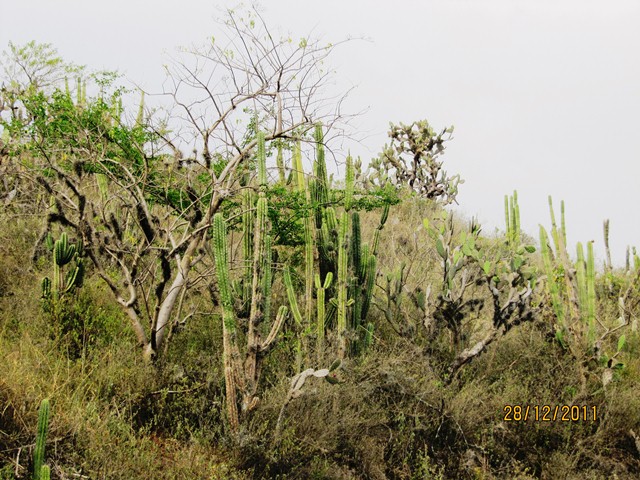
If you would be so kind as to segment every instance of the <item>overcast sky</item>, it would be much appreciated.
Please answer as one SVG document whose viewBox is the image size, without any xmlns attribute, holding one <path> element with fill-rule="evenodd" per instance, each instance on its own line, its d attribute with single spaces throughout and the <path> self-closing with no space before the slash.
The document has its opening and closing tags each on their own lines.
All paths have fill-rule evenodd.
<svg viewBox="0 0 640 480">
<path fill-rule="evenodd" d="M 547 196 L 565 200 L 570 252 L 578 241 L 596 240 L 596 250 L 603 256 L 602 221 L 610 217 L 612 253 L 616 264 L 622 265 L 627 244 L 640 246 L 640 0 L 587 1 L 583 0 L 466 0 L 410 1 L 324 0 L 320 1 L 263 1 L 261 8 L 268 22 L 297 38 L 312 33 L 334 43 L 346 37 L 363 37 L 370 40 L 352 42 L 337 50 L 333 59 L 338 87 L 357 86 L 346 106 L 354 112 L 369 108 L 353 125 L 368 135 L 363 144 L 349 147 L 364 158 L 375 156 L 385 142 L 388 123 L 427 119 L 437 130 L 453 124 L 456 130 L 443 158 L 447 172 L 460 173 L 466 182 L 460 187 L 459 208 L 465 215 L 478 215 L 487 232 L 503 227 L 503 196 L 518 189 L 523 229 L 537 239 L 538 224 L 549 225 Z M 237 2 L 173 1 L 0 0 L 0 49 L 6 49 L 9 41 L 20 44 L 32 40 L 52 43 L 65 59 L 97 69 L 121 70 L 127 78 L 149 89 L 159 89 L 163 78 L 162 65 L 178 45 L 198 44 L 216 33 L 214 18 L 221 16 L 221 9 L 235 6 Z"/>
</svg>

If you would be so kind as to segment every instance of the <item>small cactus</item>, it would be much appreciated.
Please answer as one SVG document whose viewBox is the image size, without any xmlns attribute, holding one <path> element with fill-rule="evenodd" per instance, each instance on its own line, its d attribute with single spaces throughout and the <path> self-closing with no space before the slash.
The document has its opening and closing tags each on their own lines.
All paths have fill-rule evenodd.
<svg viewBox="0 0 640 480">
<path fill-rule="evenodd" d="M 53 266 L 53 274 L 52 279 L 45 277 L 42 281 L 42 298 L 47 299 L 52 298 L 57 301 L 65 294 L 82 285 L 84 270 L 84 265 L 81 257 L 84 253 L 82 244 L 79 240 L 76 244 L 69 244 L 68 235 L 63 232 L 58 240 L 54 241 L 52 235 L 48 234 L 45 240 L 48 249 L 52 252 Z M 66 266 L 70 264 L 73 259 L 75 264 L 64 275 L 62 270 Z"/>
<path fill-rule="evenodd" d="M 38 423 L 35 449 L 34 454 L 34 480 L 41 480 L 43 467 L 46 438 L 48 432 L 50 409 L 50 404 L 48 399 L 43 399 L 40 406 L 38 416 Z"/>
</svg>

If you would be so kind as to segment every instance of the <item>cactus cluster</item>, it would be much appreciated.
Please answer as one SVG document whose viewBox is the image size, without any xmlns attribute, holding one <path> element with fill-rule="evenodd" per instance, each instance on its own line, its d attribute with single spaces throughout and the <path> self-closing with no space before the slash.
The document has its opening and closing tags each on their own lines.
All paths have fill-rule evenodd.
<svg viewBox="0 0 640 480">
<path fill-rule="evenodd" d="M 339 355 L 343 356 L 350 352 L 355 355 L 363 350 L 372 338 L 373 325 L 365 323 L 371 303 L 377 273 L 376 264 L 376 255 L 380 234 L 388 217 L 389 205 L 385 205 L 371 246 L 363 243 L 362 238 L 359 212 L 353 211 L 356 164 L 350 155 L 347 157 L 343 203 L 343 210 L 339 215 L 333 207 L 328 205 L 328 184 L 324 154 L 322 127 L 318 125 L 315 130 L 316 154 L 314 165 L 314 181 L 311 186 L 316 230 L 315 241 L 317 245 L 320 275 L 316 284 L 325 281 L 329 299 L 327 303 L 327 317 L 331 317 L 335 310 Z M 324 326 L 318 338 L 318 350 L 324 345 Z M 325 324 L 328 318 L 322 319 L 318 318 L 318 324 Z M 329 275 L 336 280 L 332 287 L 331 280 L 327 281 Z"/>
<path fill-rule="evenodd" d="M 241 417 L 255 406 L 261 360 L 291 311 L 296 339 L 296 370 L 301 373 L 305 361 L 312 357 L 310 340 L 315 336 L 318 362 L 322 362 L 327 329 L 336 317 L 337 349 L 340 357 L 364 351 L 372 342 L 374 325 L 366 322 L 376 278 L 376 252 L 380 234 L 388 217 L 389 207 L 385 207 L 374 235 L 373 248 L 362 243 L 359 212 L 353 210 L 354 198 L 355 164 L 350 156 L 347 161 L 346 185 L 340 213 L 329 203 L 329 186 L 322 142 L 322 127 L 316 126 L 316 155 L 312 177 L 307 178 L 303 168 L 300 142 L 293 144 L 292 169 L 293 190 L 305 201 L 306 212 L 300 220 L 304 233 L 304 296 L 299 298 L 295 288 L 293 271 L 288 264 L 283 267 L 283 279 L 289 307 L 281 306 L 275 319 L 271 319 L 272 247 L 268 212 L 265 134 L 257 133 L 257 184 L 251 185 L 248 176 L 243 183 L 242 249 L 243 265 L 240 282 L 231 280 L 227 240 L 226 222 L 220 212 L 215 215 L 213 221 L 213 247 L 223 323 L 223 356 L 227 394 L 227 409 L 231 430 L 237 433 Z M 262 339 L 265 323 L 270 325 L 269 333 Z M 242 350 L 238 339 L 246 339 L 246 345 Z M 246 322 L 237 322 L 236 318 L 247 318 Z"/>
<path fill-rule="evenodd" d="M 46 238 L 46 244 L 48 249 L 52 252 L 53 268 L 52 280 L 48 277 L 43 278 L 42 283 L 42 298 L 47 299 L 59 300 L 65 294 L 81 286 L 84 272 L 84 268 L 82 256 L 83 250 L 81 242 L 74 244 L 70 244 L 67 235 L 64 231 L 58 240 L 54 241 L 50 233 Z"/>
<path fill-rule="evenodd" d="M 564 216 L 564 203 L 561 204 L 561 229 L 557 228 L 553 210 L 551 196 L 549 200 L 552 226 L 551 231 L 555 252 L 552 251 L 548 236 L 544 228 L 540 225 L 540 238 L 542 258 L 547 279 L 547 288 L 557 321 L 557 339 L 564 346 L 568 345 L 568 337 L 571 335 L 584 342 L 588 350 L 593 350 L 596 343 L 596 309 L 595 264 L 593 246 L 593 242 L 587 242 L 586 255 L 582 244 L 578 243 L 576 247 L 576 261 L 572 262 L 566 250 L 566 230 Z M 605 222 L 605 242 L 608 242 L 608 222 Z"/>
</svg>

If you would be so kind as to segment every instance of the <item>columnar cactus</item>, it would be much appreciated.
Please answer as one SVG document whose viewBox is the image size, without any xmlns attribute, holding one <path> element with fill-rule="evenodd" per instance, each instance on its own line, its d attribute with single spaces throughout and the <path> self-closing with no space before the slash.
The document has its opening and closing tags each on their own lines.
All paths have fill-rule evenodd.
<svg viewBox="0 0 640 480">
<path fill-rule="evenodd" d="M 35 449 L 34 454 L 34 480 L 41 480 L 43 476 L 41 476 L 43 467 L 45 447 L 49 424 L 50 404 L 48 399 L 43 399 L 40 406 L 38 416 L 38 423 Z"/>
<path fill-rule="evenodd" d="M 551 254 L 548 237 L 544 228 L 540 226 L 540 233 L 541 251 L 547 278 L 547 287 L 558 322 L 557 336 L 563 346 L 572 346 L 566 340 L 570 340 L 569 336 L 583 338 L 588 349 L 594 349 L 596 338 L 596 302 L 595 279 L 595 265 L 593 249 L 593 242 L 588 242 L 586 256 L 582 244 L 578 243 L 576 248 L 577 258 L 575 264 L 569 260 L 565 247 L 566 233 L 564 223 L 564 208 L 561 209 L 562 219 L 562 229 L 558 230 L 555 221 L 550 197 L 549 202 L 551 210 L 552 234 L 555 247 L 555 257 Z M 608 225 L 605 221 L 605 238 L 608 233 Z M 563 281 L 558 277 L 565 277 Z"/>
<path fill-rule="evenodd" d="M 347 236 L 348 220 L 348 216 L 346 212 L 342 214 L 340 221 L 340 229 L 338 239 L 338 269 L 337 292 L 337 326 L 340 343 L 339 349 L 341 357 L 345 355 L 346 351 L 347 313 L 347 291 L 348 259 L 347 249 L 348 241 Z"/>
<path fill-rule="evenodd" d="M 235 332 L 235 320 L 234 316 L 229 275 L 229 268 L 227 256 L 226 223 L 221 213 L 216 213 L 213 220 L 213 243 L 215 258 L 216 273 L 222 309 L 223 339 L 223 358 L 225 381 L 227 412 L 229 424 L 232 432 L 236 432 L 239 427 L 239 421 L 237 405 L 237 395 L 236 374 L 232 357 L 233 351 L 233 339 Z"/>
<path fill-rule="evenodd" d="M 514 249 L 520 246 L 520 214 L 517 196 L 517 192 L 514 191 L 512 196 L 505 195 L 505 212 L 506 230 L 507 244 Z"/>
<path fill-rule="evenodd" d="M 560 288 L 557 281 L 550 250 L 549 247 L 549 240 L 545 228 L 540 225 L 540 248 L 546 276 L 547 276 L 547 289 L 550 295 L 553 308 L 561 330 L 565 328 L 565 314 L 564 303 L 560 296 Z"/>
<path fill-rule="evenodd" d="M 80 286 L 82 282 L 84 270 L 83 262 L 81 256 L 83 252 L 81 243 L 75 244 L 69 244 L 67 234 L 63 232 L 58 240 L 54 242 L 53 237 L 49 234 L 46 239 L 47 247 L 52 251 L 53 267 L 53 281 L 46 276 L 42 282 L 42 297 L 46 299 L 52 298 L 55 302 L 65 294 Z M 63 271 L 65 266 L 71 263 L 74 259 L 74 265 L 64 275 Z"/>
<path fill-rule="evenodd" d="M 258 402 L 257 395 L 261 361 L 266 352 L 273 344 L 288 314 L 288 308 L 281 305 L 265 339 L 261 337 L 261 327 L 262 322 L 271 320 L 272 255 L 271 247 L 272 241 L 269 231 L 268 212 L 265 136 L 259 131 L 257 141 L 258 187 L 259 191 L 255 210 L 248 208 L 250 212 L 243 217 L 243 226 L 252 232 L 252 244 L 249 243 L 249 235 L 245 234 L 243 239 L 244 261 L 250 265 L 250 276 L 247 280 L 249 269 L 245 266 L 243 273 L 246 283 L 250 285 L 247 299 L 250 304 L 249 317 L 244 336 L 238 334 L 232 294 L 226 235 L 226 223 L 221 213 L 214 214 L 213 225 L 213 243 L 223 323 L 223 357 L 225 377 L 227 412 L 231 431 L 237 433 L 242 415 L 246 415 Z M 239 338 L 246 338 L 246 345 L 244 355 L 240 355 Z M 293 315 L 298 320 L 300 316 L 297 304 Z M 238 390 L 241 395 L 240 412 L 238 408 Z M 285 284 L 289 270 L 285 267 Z M 241 293 L 245 294 L 247 288 L 243 288 Z M 244 205 L 250 207 L 249 200 Z"/>
<path fill-rule="evenodd" d="M 336 312 L 339 349 L 342 356 L 347 352 L 347 336 L 362 344 L 365 334 L 364 322 L 368 312 L 375 281 L 375 255 L 379 241 L 380 233 L 388 217 L 389 205 L 384 206 L 379 225 L 374 234 L 373 246 L 370 248 L 362 243 L 359 212 L 353 210 L 355 203 L 355 165 L 352 157 L 348 156 L 346 162 L 345 184 L 342 213 L 336 213 L 336 209 L 329 205 L 329 190 L 324 153 L 322 128 L 318 125 L 315 130 L 316 156 L 314 163 L 313 180 L 308 182 L 308 190 L 314 214 L 315 224 L 315 242 L 313 242 L 313 226 L 305 224 L 305 294 L 307 301 L 304 315 L 310 318 L 311 304 L 311 291 L 309 287 L 314 273 L 311 267 L 315 262 L 313 252 L 318 251 L 318 277 L 326 279 L 329 274 L 337 280 L 332 284 L 328 284 L 324 293 L 325 303 L 323 315 L 326 323 Z M 318 334 L 318 349 L 322 350 L 324 331 L 323 335 Z M 306 188 L 302 180 L 298 177 L 298 189 L 302 191 Z M 294 163 L 298 164 L 298 153 L 294 150 Z M 300 165 L 296 170 L 302 172 Z"/>
<path fill-rule="evenodd" d="M 324 283 L 322 283 L 319 274 L 315 273 L 316 296 L 317 300 L 316 304 L 317 312 L 317 347 L 318 359 L 320 362 L 324 348 L 324 343 L 326 322 L 325 305 L 325 292 L 330 287 L 333 277 L 333 273 L 329 272 L 325 278 Z"/>
<path fill-rule="evenodd" d="M 254 226 L 254 213 L 255 195 L 253 189 L 247 186 L 243 192 L 242 197 L 242 205 L 243 211 L 242 218 L 243 240 L 242 247 L 244 266 L 244 272 L 242 280 L 242 306 L 247 309 L 250 302 L 253 272 L 252 266 L 253 264 L 253 246 L 254 240 L 253 236 Z"/>
</svg>

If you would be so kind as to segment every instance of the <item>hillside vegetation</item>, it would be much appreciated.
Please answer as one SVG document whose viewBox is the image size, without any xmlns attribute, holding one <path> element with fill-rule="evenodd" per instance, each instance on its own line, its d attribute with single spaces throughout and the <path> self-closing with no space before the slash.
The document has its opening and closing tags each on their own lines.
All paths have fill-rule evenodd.
<svg viewBox="0 0 640 480">
<path fill-rule="evenodd" d="M 313 478 L 318 479 L 631 479 L 640 477 L 640 258 L 631 250 L 624 270 L 595 264 L 592 242 L 567 246 L 563 202 L 558 212 L 549 198 L 550 221 L 535 240 L 521 231 L 517 192 L 505 196 L 505 231 L 487 237 L 475 220 L 456 218 L 450 209 L 462 180 L 444 170 L 443 156 L 453 128 L 436 130 L 425 120 L 390 126 L 389 143 L 369 164 L 332 152 L 330 140 L 344 120 L 336 103 L 321 96 L 327 73 L 320 67 L 334 46 L 273 37 L 255 11 L 244 20 L 229 12 L 225 39 L 216 39 L 167 68 L 169 87 L 154 105 L 143 95 L 136 112 L 125 106 L 130 95 L 112 72 L 91 73 L 58 57 L 51 45 L 11 45 L 3 60 L 0 129 L 0 478 L 183 479 Z M 343 175 L 329 175 L 327 164 L 336 160 Z"/>
</svg>

